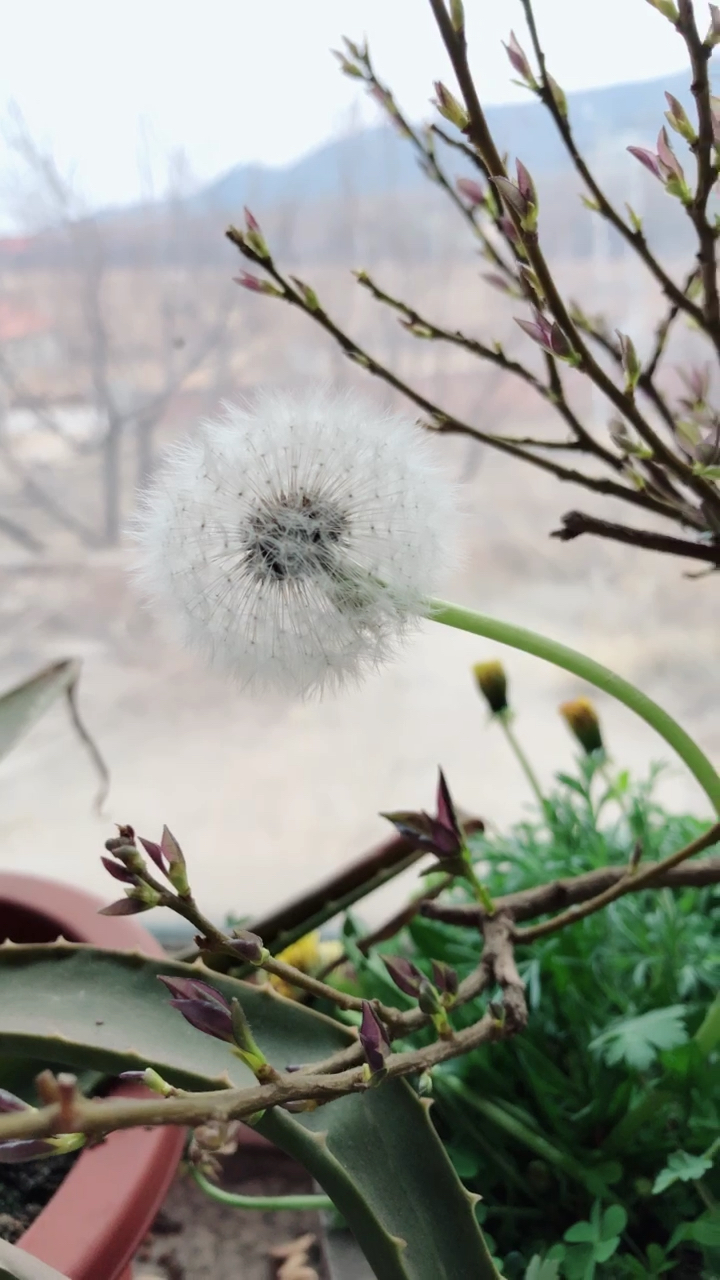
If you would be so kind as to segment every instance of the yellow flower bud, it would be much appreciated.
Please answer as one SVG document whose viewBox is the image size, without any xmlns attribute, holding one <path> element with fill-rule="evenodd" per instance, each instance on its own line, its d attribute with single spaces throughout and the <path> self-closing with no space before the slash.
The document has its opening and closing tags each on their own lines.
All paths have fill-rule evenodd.
<svg viewBox="0 0 720 1280">
<path fill-rule="evenodd" d="M 599 719 L 593 703 L 588 698 L 580 697 L 574 700 L 563 703 L 559 709 L 560 713 L 571 731 L 584 750 L 588 754 L 604 750 L 604 746 L 601 732 Z"/>
</svg>

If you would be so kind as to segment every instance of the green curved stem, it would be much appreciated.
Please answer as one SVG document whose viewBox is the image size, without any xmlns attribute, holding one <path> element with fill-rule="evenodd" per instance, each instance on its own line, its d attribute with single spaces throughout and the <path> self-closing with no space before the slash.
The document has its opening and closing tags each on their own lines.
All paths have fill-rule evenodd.
<svg viewBox="0 0 720 1280">
<path fill-rule="evenodd" d="M 281 1196 L 250 1196 L 227 1192 L 211 1183 L 197 1168 L 191 1168 L 191 1175 L 200 1188 L 212 1199 L 220 1203 L 240 1209 L 264 1211 L 291 1210 L 299 1211 L 310 1210 L 327 1210 L 333 1207 L 332 1199 L 322 1194 L 304 1194 Z"/>
<path fill-rule="evenodd" d="M 715 811 L 720 815 L 720 777 L 711 763 L 690 736 L 657 704 L 630 683 L 595 661 L 579 652 L 531 631 L 440 600 L 433 599 L 428 602 L 428 616 L 434 621 L 499 642 L 541 658 L 576 675 L 625 704 L 659 733 L 685 763 L 708 797 Z"/>
</svg>

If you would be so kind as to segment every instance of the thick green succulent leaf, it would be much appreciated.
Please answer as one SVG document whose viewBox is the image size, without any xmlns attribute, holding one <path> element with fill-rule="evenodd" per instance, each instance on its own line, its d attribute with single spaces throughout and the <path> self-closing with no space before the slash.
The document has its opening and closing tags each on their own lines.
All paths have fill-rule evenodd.
<svg viewBox="0 0 720 1280">
<path fill-rule="evenodd" d="M 180 1088 L 203 1089 L 223 1087 L 229 1077 L 235 1085 L 249 1084 L 253 1078 L 223 1042 L 197 1032 L 172 1008 L 157 973 L 203 977 L 229 998 L 239 996 L 259 1046 L 275 1067 L 321 1059 L 350 1042 L 352 1034 L 335 1022 L 276 995 L 270 987 L 256 987 L 196 966 L 62 943 L 47 946 L 0 947 L 0 1055 L 23 1055 L 78 1068 L 115 1072 L 152 1066 Z M 259 1130 L 306 1165 L 346 1219 L 380 1280 L 489 1280 L 497 1277 L 476 1221 L 471 1198 L 464 1190 L 429 1121 L 426 1109 L 405 1082 L 395 1080 L 306 1114 L 268 1113 Z"/>
<path fill-rule="evenodd" d="M 33 1257 L 24 1251 L 0 1239 L 0 1280 L 68 1280 L 53 1268 Z"/>
</svg>

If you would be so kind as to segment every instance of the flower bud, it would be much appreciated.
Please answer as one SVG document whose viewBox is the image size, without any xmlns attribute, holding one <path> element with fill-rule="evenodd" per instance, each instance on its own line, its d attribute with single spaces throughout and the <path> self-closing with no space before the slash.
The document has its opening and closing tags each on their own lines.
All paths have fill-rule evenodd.
<svg viewBox="0 0 720 1280">
<path fill-rule="evenodd" d="M 245 239 L 250 248 L 261 258 L 269 259 L 270 256 L 268 247 L 262 234 L 259 224 L 254 216 L 246 207 L 244 211 L 246 224 Z"/>
<path fill-rule="evenodd" d="M 420 970 L 410 961 L 404 957 L 392 956 L 382 956 L 381 958 L 396 986 L 406 995 L 416 998 L 425 979 Z"/>
<path fill-rule="evenodd" d="M 359 1038 L 371 1077 L 378 1084 L 385 1074 L 385 1060 L 391 1050 L 390 1040 L 386 1028 L 377 1015 L 371 1004 L 367 1001 L 363 1001 L 361 1025 L 359 1031 Z"/>
<path fill-rule="evenodd" d="M 121 1072 L 119 1079 L 144 1085 L 154 1092 L 164 1097 L 175 1096 L 178 1090 L 161 1077 L 157 1071 L 150 1067 L 143 1070 Z"/>
<path fill-rule="evenodd" d="M 244 930 L 233 930 L 232 938 L 228 939 L 228 944 L 241 960 L 256 966 L 260 966 L 270 953 L 264 946 L 262 938 L 250 931 Z"/>
<path fill-rule="evenodd" d="M 443 1006 L 448 1009 L 455 1001 L 459 986 L 458 973 L 450 966 L 443 961 L 431 960 L 434 987 L 441 993 Z"/>
<path fill-rule="evenodd" d="M 233 277 L 233 281 L 248 290 L 260 293 L 267 295 L 281 297 L 283 292 L 270 282 L 259 278 L 247 272 L 241 272 L 238 276 Z"/>
<path fill-rule="evenodd" d="M 666 90 L 665 95 L 669 109 L 665 114 L 665 118 L 672 129 L 685 139 L 688 143 L 693 144 L 696 140 L 696 133 L 686 112 L 679 100 Z"/>
<path fill-rule="evenodd" d="M 592 702 L 588 698 L 580 697 L 574 700 L 563 703 L 559 709 L 561 714 L 569 728 L 585 752 L 588 756 L 597 751 L 603 751 L 604 747 L 598 715 Z"/>
<path fill-rule="evenodd" d="M 320 304 L 316 293 L 311 287 L 295 276 L 290 275 L 290 278 L 293 282 L 298 290 L 307 308 L 311 311 L 315 312 L 320 310 Z"/>
<path fill-rule="evenodd" d="M 426 979 L 422 980 L 418 993 L 418 1005 L 422 1012 L 430 1016 L 437 1015 L 443 1011 L 443 1006 L 438 992 L 431 982 Z"/>
<path fill-rule="evenodd" d="M 486 191 L 481 185 L 472 179 L 461 177 L 456 180 L 456 187 L 459 193 L 465 197 L 474 208 L 483 205 L 486 199 Z"/>
<path fill-rule="evenodd" d="M 513 31 L 511 31 L 508 43 L 503 42 L 508 58 L 513 68 L 527 86 L 533 89 L 537 89 L 537 84 L 528 60 Z"/>
<path fill-rule="evenodd" d="M 158 979 L 167 987 L 173 997 L 170 1003 L 198 1031 L 229 1043 L 234 1043 L 233 1025 L 230 1006 L 227 1000 L 215 989 L 203 981 L 166 975 L 158 975 Z"/>
<path fill-rule="evenodd" d="M 232 1034 L 237 1054 L 244 1063 L 253 1073 L 260 1082 L 267 1081 L 278 1075 L 275 1070 L 269 1063 L 255 1041 L 247 1018 L 238 1000 L 234 998 L 230 1005 L 231 1014 Z"/>
<path fill-rule="evenodd" d="M 634 391 L 642 371 L 642 367 L 637 355 L 633 342 L 628 335 L 624 334 L 618 330 L 617 334 L 621 353 L 622 365 L 626 378 L 625 389 L 627 393 Z"/>
<path fill-rule="evenodd" d="M 509 710 L 507 695 L 507 677 L 502 663 L 498 660 L 476 663 L 472 669 L 479 691 L 484 697 L 493 715 L 499 715 Z"/>
<path fill-rule="evenodd" d="M 436 97 L 433 103 L 442 116 L 462 132 L 468 127 L 469 119 L 466 109 L 452 94 L 442 82 L 434 82 Z"/>
</svg>

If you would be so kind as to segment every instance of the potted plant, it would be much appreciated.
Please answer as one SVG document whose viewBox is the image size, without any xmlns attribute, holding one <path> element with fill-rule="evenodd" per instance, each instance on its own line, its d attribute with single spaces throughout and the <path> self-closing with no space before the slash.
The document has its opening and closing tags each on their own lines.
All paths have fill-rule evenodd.
<svg viewBox="0 0 720 1280">
<path fill-rule="evenodd" d="M 55 1268 L 72 1280 L 130 1280 L 130 1263 L 163 1200 L 182 1153 L 184 1136 L 182 1128 L 114 1132 L 101 1144 L 82 1152 L 50 1201 L 18 1241 L 18 1249 Z M 49 942 L 60 936 L 76 942 L 85 942 L 122 951 L 138 951 L 150 956 L 162 956 L 162 948 L 149 932 L 131 919 L 99 917 L 97 908 L 103 904 L 85 892 L 50 880 L 15 874 L 0 874 L 0 939 L 18 942 Z M 143 1095 L 146 1090 L 133 1084 L 119 1083 L 112 1087 L 113 1095 Z"/>
</svg>

